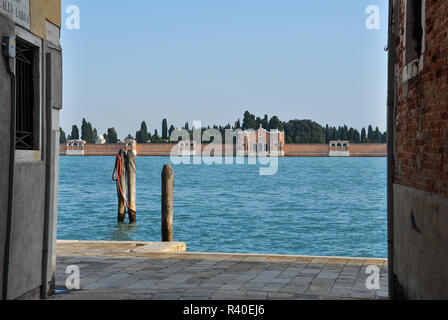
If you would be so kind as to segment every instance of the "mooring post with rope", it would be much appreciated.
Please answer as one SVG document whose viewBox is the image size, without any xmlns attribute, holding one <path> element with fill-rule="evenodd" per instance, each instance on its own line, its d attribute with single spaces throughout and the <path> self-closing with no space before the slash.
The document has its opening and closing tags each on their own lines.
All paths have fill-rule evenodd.
<svg viewBox="0 0 448 320">
<path fill-rule="evenodd" d="M 162 205 L 162 242 L 173 242 L 173 198 L 174 178 L 174 174 L 171 166 L 168 164 L 164 166 L 162 173 Z"/>
<path fill-rule="evenodd" d="M 135 172 L 136 164 L 135 157 L 132 153 L 127 155 L 124 150 L 120 150 L 119 154 L 117 155 L 114 170 L 112 176 L 112 180 L 116 182 L 118 199 L 118 221 L 122 223 L 125 219 L 126 207 L 128 212 L 130 222 L 132 223 L 136 221 L 135 199 L 136 189 L 136 170 Z M 126 191 L 128 191 L 128 201 L 126 198 Z M 131 161 L 129 161 L 130 154 L 132 157 Z M 132 191 L 129 191 L 130 187 L 132 187 Z M 130 177 L 131 173 L 134 176 Z M 126 184 L 128 180 L 128 186 Z"/>
<path fill-rule="evenodd" d="M 127 151 L 126 164 L 127 179 L 128 187 L 128 212 L 130 224 L 136 222 L 136 158 L 131 149 Z"/>
<path fill-rule="evenodd" d="M 116 185 L 117 183 L 118 210 L 118 222 L 124 222 L 126 213 L 126 167 L 125 163 L 126 155 L 124 150 L 120 150 L 118 156 L 116 160 L 116 169 L 120 172 L 117 172 Z"/>
</svg>

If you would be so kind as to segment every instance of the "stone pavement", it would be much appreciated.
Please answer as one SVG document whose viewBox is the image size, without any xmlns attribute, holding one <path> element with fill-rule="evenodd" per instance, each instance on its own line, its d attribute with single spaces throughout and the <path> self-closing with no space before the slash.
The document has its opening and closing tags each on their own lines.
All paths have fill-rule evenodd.
<svg viewBox="0 0 448 320">
<path fill-rule="evenodd" d="M 56 285 L 58 289 L 65 289 L 65 281 L 68 276 L 65 272 L 68 265 L 79 266 L 81 290 L 53 296 L 49 299 L 80 299 L 84 300 L 95 299 L 117 299 L 194 300 L 255 300 L 278 299 L 292 300 L 305 299 L 387 299 L 387 262 L 383 259 L 266 255 L 190 253 L 163 253 L 131 252 L 127 250 L 118 256 L 117 251 L 101 250 L 101 245 L 94 250 L 58 244 Z M 380 290 L 367 290 L 365 281 L 369 275 L 364 272 L 369 265 L 379 266 L 380 274 Z"/>
</svg>

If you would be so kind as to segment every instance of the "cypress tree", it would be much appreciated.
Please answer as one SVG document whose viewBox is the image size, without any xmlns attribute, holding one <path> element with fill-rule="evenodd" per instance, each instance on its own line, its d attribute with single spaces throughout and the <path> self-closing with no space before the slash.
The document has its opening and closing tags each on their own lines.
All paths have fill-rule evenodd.
<svg viewBox="0 0 448 320">
<path fill-rule="evenodd" d="M 81 139 L 85 141 L 89 144 L 94 144 L 96 139 L 95 137 L 95 133 L 90 122 L 87 122 L 84 117 L 83 119 L 81 129 Z"/>
<path fill-rule="evenodd" d="M 107 130 L 108 134 L 107 132 L 108 139 L 108 143 L 112 144 L 116 144 L 118 142 L 118 138 L 116 130 L 112 127 Z"/>
<path fill-rule="evenodd" d="M 269 126 L 269 122 L 268 115 L 265 115 L 263 119 L 261 121 L 262 126 L 265 130 L 269 130 L 270 129 Z"/>
<path fill-rule="evenodd" d="M 162 124 L 162 139 L 168 139 L 168 127 L 167 120 L 165 119 L 163 119 Z"/>
<path fill-rule="evenodd" d="M 169 131 L 168 131 L 170 138 L 172 133 L 175 129 L 175 127 L 173 125 L 171 125 Z"/>
<path fill-rule="evenodd" d="M 72 140 L 78 140 L 79 138 L 79 130 L 77 126 L 78 125 L 73 125 L 72 128 L 71 135 L 70 133 L 71 139 Z"/>
<path fill-rule="evenodd" d="M 341 129 L 341 132 L 340 139 L 346 141 L 344 140 L 348 140 L 348 128 L 345 124 Z"/>
<path fill-rule="evenodd" d="M 65 144 L 67 141 L 66 135 L 62 128 L 61 127 L 59 128 L 60 134 L 60 142 L 61 144 Z"/>
<path fill-rule="evenodd" d="M 137 131 L 136 134 L 136 139 L 137 143 L 147 143 L 151 138 L 149 134 L 147 126 L 145 121 L 143 121 L 141 125 L 140 131 Z"/>
<path fill-rule="evenodd" d="M 351 127 L 348 131 L 347 137 L 350 142 L 353 142 L 354 140 L 354 129 L 352 128 Z"/>
<path fill-rule="evenodd" d="M 245 130 L 252 129 L 256 130 L 259 128 L 259 124 L 257 127 L 257 122 L 255 116 L 256 115 L 250 114 L 247 110 L 244 114 L 243 122 L 242 126 L 244 131 Z M 261 119 L 260 120 L 261 122 Z"/>
<path fill-rule="evenodd" d="M 87 128 L 88 138 L 87 143 L 92 144 L 94 144 L 95 143 L 94 138 L 94 132 L 92 128 L 92 126 L 90 122 L 87 123 Z"/>
<path fill-rule="evenodd" d="M 282 131 L 284 129 L 283 126 L 283 125 L 277 116 L 274 116 L 270 119 L 269 124 L 269 130 L 278 129 Z"/>
<path fill-rule="evenodd" d="M 376 127 L 374 134 L 374 139 L 375 141 L 373 142 L 379 143 L 381 142 L 381 138 L 382 136 L 380 132 L 378 127 Z"/>
<path fill-rule="evenodd" d="M 337 131 L 336 127 L 332 127 L 331 130 L 331 135 L 330 137 L 331 141 L 334 141 L 338 139 L 337 135 Z"/>
<path fill-rule="evenodd" d="M 360 143 L 360 132 L 359 134 L 358 130 L 354 129 L 353 138 L 353 143 Z"/>
<path fill-rule="evenodd" d="M 81 139 L 89 143 L 88 129 L 87 125 L 87 121 L 83 118 L 81 126 Z"/>
<path fill-rule="evenodd" d="M 364 127 L 361 132 L 361 143 L 367 143 L 366 130 Z"/>
<path fill-rule="evenodd" d="M 370 143 L 374 142 L 375 138 L 374 139 L 374 134 L 372 125 L 369 125 L 368 129 L 368 133 L 367 137 L 368 143 Z"/>
<path fill-rule="evenodd" d="M 240 119 L 238 118 L 237 122 L 235 124 L 235 129 L 240 129 L 241 127 Z"/>
</svg>

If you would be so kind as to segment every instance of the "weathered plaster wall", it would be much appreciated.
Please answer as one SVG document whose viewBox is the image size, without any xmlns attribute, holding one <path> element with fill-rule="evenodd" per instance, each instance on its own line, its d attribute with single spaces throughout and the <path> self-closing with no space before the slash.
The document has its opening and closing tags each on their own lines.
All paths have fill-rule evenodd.
<svg viewBox="0 0 448 320">
<path fill-rule="evenodd" d="M 43 231 L 45 208 L 45 162 L 40 161 L 35 163 L 16 163 L 15 172 L 14 204 L 13 208 L 12 227 L 11 256 L 10 260 L 11 266 L 9 270 L 9 283 L 8 296 L 12 298 L 16 298 L 41 285 L 42 281 L 42 265 Z"/>
<path fill-rule="evenodd" d="M 9 170 L 10 144 L 10 131 L 11 103 L 11 78 L 7 70 L 7 66 L 5 60 L 2 56 L 0 59 L 0 135 L 0 150 L 4 151 L 0 153 L 0 165 L 2 169 L 0 172 L 0 298 L 3 293 L 3 273 L 5 252 L 6 228 L 8 202 Z M 14 25 L 3 16 L 0 14 L 0 36 L 13 33 Z"/>
<path fill-rule="evenodd" d="M 46 21 L 48 21 L 55 25 L 59 27 L 61 26 L 61 0 L 30 0 L 30 16 L 31 32 L 42 39 L 46 39 L 47 32 L 46 27 Z"/>
<path fill-rule="evenodd" d="M 58 41 L 58 31 L 49 40 L 54 42 L 41 41 L 32 36 L 31 33 L 45 39 L 47 30 L 43 27 L 49 22 L 60 25 L 60 0 L 30 0 L 31 32 L 25 31 L 21 28 L 17 28 L 0 14 L 0 37 L 7 34 L 13 35 L 17 34 L 32 42 L 40 54 L 36 58 L 36 72 L 35 76 L 36 109 L 41 114 L 33 120 L 39 125 L 40 137 L 39 151 L 22 151 L 20 157 L 16 155 L 14 181 L 14 196 L 11 226 L 10 257 L 7 298 L 14 299 L 22 297 L 39 298 L 45 269 L 47 265 L 43 260 L 45 248 L 55 252 L 55 248 L 51 245 L 56 233 L 57 181 L 57 154 L 59 150 L 59 110 L 62 106 L 62 66 Z M 5 58 L 1 54 L 0 61 L 0 137 L 0 147 L 3 151 L 0 155 L 0 164 L 4 170 L 0 170 L 0 285 L 3 281 L 7 221 L 6 223 L 9 184 L 8 178 L 9 170 L 11 91 L 11 78 L 6 69 Z M 50 251 L 47 262 L 51 265 L 55 258 Z M 23 155 L 31 153 L 38 154 L 37 158 Z M 47 59 L 47 53 L 51 53 L 52 60 Z M 51 278 L 52 269 L 50 266 L 48 274 Z M 48 240 L 44 230 L 48 230 Z"/>
<path fill-rule="evenodd" d="M 48 214 L 45 223 L 47 237 L 44 237 L 44 246 L 43 264 L 48 267 L 47 271 L 46 288 L 47 292 L 51 291 L 55 283 L 56 261 L 57 216 L 58 214 L 58 188 L 59 166 L 59 143 L 60 137 L 59 126 L 59 114 L 62 107 L 62 56 L 61 49 L 59 45 L 59 38 L 44 40 L 46 72 L 46 81 L 47 89 L 45 93 L 46 123 L 47 122 L 46 130 L 47 148 L 45 156 L 47 161 L 46 174 L 46 195 L 47 201 L 45 210 Z"/>
<path fill-rule="evenodd" d="M 422 299 L 448 299 L 448 231 L 448 198 L 446 197 L 423 191 L 410 187 L 397 184 L 394 187 L 394 222 L 395 264 L 394 269 L 399 281 L 398 294 L 401 298 Z"/>
</svg>

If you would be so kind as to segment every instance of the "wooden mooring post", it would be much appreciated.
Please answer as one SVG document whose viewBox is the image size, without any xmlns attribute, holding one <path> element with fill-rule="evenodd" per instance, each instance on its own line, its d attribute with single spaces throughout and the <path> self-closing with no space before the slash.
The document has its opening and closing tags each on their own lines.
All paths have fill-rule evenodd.
<svg viewBox="0 0 448 320">
<path fill-rule="evenodd" d="M 120 165 L 116 168 L 117 170 L 121 169 L 121 172 L 117 172 L 118 181 L 117 182 L 117 187 L 118 207 L 118 221 L 122 223 L 125 219 L 126 211 L 126 198 L 125 200 L 126 194 L 126 155 L 124 150 L 120 150 L 119 153 Z"/>
<path fill-rule="evenodd" d="M 127 183 L 128 183 L 127 190 L 128 188 L 128 212 L 130 224 L 136 222 L 136 158 L 132 151 L 133 150 L 128 150 L 126 160 Z"/>
<path fill-rule="evenodd" d="M 174 174 L 170 164 L 164 166 L 161 177 L 162 179 L 162 229 L 162 242 L 173 242 L 173 198 L 174 178 Z"/>
</svg>

